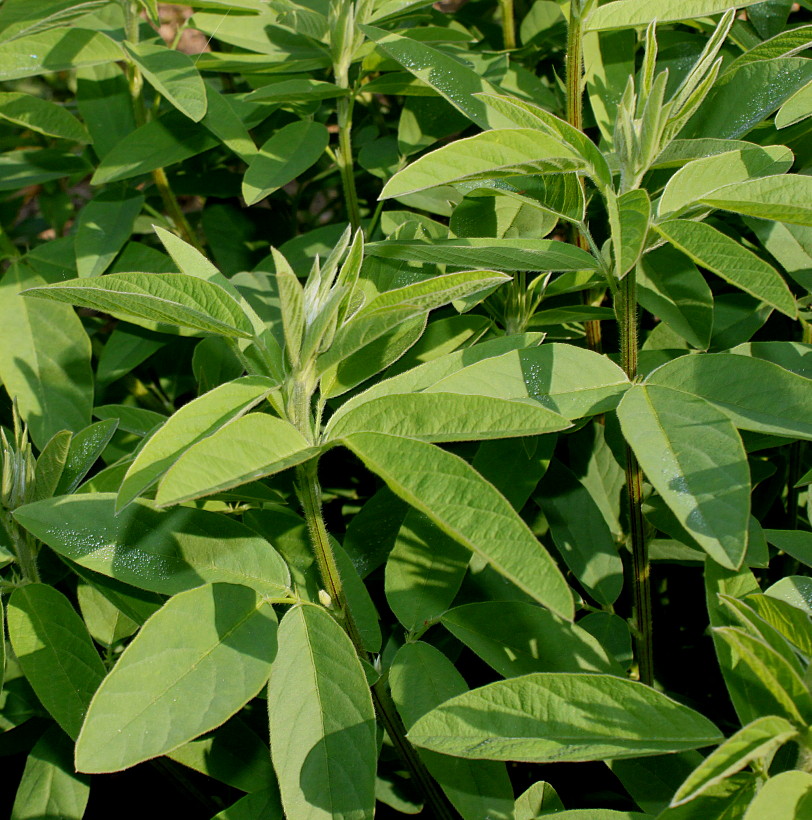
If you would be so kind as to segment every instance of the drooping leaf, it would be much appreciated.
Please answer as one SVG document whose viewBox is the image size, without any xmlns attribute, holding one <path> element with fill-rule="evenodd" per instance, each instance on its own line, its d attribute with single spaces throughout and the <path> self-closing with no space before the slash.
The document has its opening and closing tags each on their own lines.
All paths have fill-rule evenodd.
<svg viewBox="0 0 812 820">
<path fill-rule="evenodd" d="M 715 726 L 703 716 L 645 685 L 618 677 L 587 673 L 534 673 L 490 684 L 450 699 L 418 720 L 407 735 L 415 745 L 446 754 L 474 759 L 506 760 L 531 762 L 604 760 L 649 755 L 700 747 L 719 742 L 722 738 Z"/>
<path fill-rule="evenodd" d="M 40 501 L 18 508 L 16 518 L 26 529 L 61 555 L 91 570 L 150 591 L 172 594 L 208 583 L 223 582 L 244 584 L 265 595 L 282 595 L 290 583 L 287 567 L 279 555 L 268 543 L 238 521 L 217 513 L 185 507 L 164 512 L 157 510 L 152 502 L 138 500 L 117 514 L 114 493 L 88 493 Z"/>
<path fill-rule="evenodd" d="M 64 595 L 48 585 L 36 583 L 17 588 L 9 599 L 7 617 L 9 637 L 19 664 L 40 701 L 69 736 L 76 739 L 93 694 L 105 676 L 105 667 L 83 622 Z"/>
<path fill-rule="evenodd" d="M 338 817 L 348 820 L 367 820 L 372 818 L 374 810 L 375 767 L 377 748 L 374 710 L 364 673 L 351 642 L 336 621 L 321 607 L 306 605 L 291 608 L 280 623 L 279 650 L 268 687 L 268 702 L 272 760 L 277 774 L 286 816 L 309 820 L 317 818 Z"/>
<path fill-rule="evenodd" d="M 355 433 L 344 438 L 343 442 L 373 471 L 384 479 L 392 491 L 425 515 L 444 532 L 490 563 L 495 569 L 541 603 L 567 619 L 572 618 L 572 597 L 563 577 L 550 556 L 502 495 L 463 460 L 430 444 L 410 439 L 376 433 Z"/>
</svg>

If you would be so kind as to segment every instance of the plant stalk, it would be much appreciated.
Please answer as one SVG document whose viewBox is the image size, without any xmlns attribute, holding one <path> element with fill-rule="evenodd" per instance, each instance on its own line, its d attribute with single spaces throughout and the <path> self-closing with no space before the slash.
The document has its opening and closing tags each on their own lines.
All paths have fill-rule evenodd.
<svg viewBox="0 0 812 820">
<path fill-rule="evenodd" d="M 580 4 L 579 0 L 573 0 L 570 4 L 566 66 L 566 121 L 579 131 L 583 131 L 583 34 Z M 602 338 L 600 320 L 589 320 L 584 323 L 587 346 L 591 351 L 602 353 Z M 572 225 L 570 241 L 582 250 L 589 251 L 589 243 L 583 232 L 576 225 Z M 600 291 L 589 290 L 582 292 L 582 302 L 588 306 L 600 295 Z M 578 176 L 582 194 L 585 199 L 585 184 L 583 176 Z"/>
<path fill-rule="evenodd" d="M 355 180 L 351 141 L 352 115 L 354 100 L 349 95 L 338 99 L 337 107 L 339 143 L 336 158 L 341 176 L 348 218 L 353 230 L 357 230 L 361 224 L 360 210 Z"/>
<path fill-rule="evenodd" d="M 643 489 L 643 474 L 634 452 L 627 443 L 626 448 L 626 483 L 628 498 L 632 554 L 634 627 L 636 652 L 640 681 L 651 686 L 654 680 L 653 669 L 652 611 L 649 558 L 645 523 L 642 511 Z M 636 273 L 633 269 L 623 279 L 618 294 L 617 318 L 620 326 L 622 367 L 631 382 L 637 377 L 638 357 L 637 292 Z"/>
<path fill-rule="evenodd" d="M 503 34 L 503 42 L 505 50 L 514 50 L 516 46 L 515 25 L 514 0 L 500 0 L 500 5 L 502 14 Z"/>
</svg>

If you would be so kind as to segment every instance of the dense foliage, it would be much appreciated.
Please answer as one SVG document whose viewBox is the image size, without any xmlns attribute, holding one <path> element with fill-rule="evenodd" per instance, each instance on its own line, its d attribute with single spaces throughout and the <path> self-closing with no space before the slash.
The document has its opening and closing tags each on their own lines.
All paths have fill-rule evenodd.
<svg viewBox="0 0 812 820">
<path fill-rule="evenodd" d="M 812 526 L 812 460 L 804 442 L 812 437 L 812 78 L 810 5 L 771 0 L 728 10 L 725 0 L 508 0 L 437 4 L 402 0 L 200 0 L 178 7 L 149 0 L 4 0 L 0 6 L 0 379 L 3 383 L 0 518 L 0 725 L 7 817 L 107 818 L 115 811 L 233 820 L 399 817 L 715 820 L 788 820 L 812 816 Z"/>
</svg>

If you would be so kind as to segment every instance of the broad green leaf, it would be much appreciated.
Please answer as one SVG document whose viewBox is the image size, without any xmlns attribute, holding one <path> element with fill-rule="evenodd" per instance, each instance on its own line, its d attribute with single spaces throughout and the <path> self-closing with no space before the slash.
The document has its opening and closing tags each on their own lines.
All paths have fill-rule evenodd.
<svg viewBox="0 0 812 820">
<path fill-rule="evenodd" d="M 566 466 L 555 462 L 547 471 L 535 499 L 542 509 L 549 525 L 553 542 L 567 565 L 589 594 L 601 604 L 610 605 L 618 598 L 623 585 L 623 568 L 615 539 L 601 511 L 590 492 Z"/>
<path fill-rule="evenodd" d="M 330 347 L 317 361 L 317 373 L 321 373 L 382 336 L 386 333 L 409 319 L 415 318 L 453 301 L 492 290 L 510 278 L 504 274 L 488 271 L 464 271 L 430 278 L 381 293 L 357 312 L 338 330 Z"/>
<path fill-rule="evenodd" d="M 747 596 L 745 603 L 750 607 L 765 621 L 778 631 L 789 641 L 808 659 L 812 659 L 812 628 L 806 613 L 784 600 L 759 593 L 755 593 Z"/>
<path fill-rule="evenodd" d="M 812 226 L 812 177 L 800 174 L 779 174 L 727 185 L 703 196 L 700 201 L 710 206 L 762 219 L 769 219 L 794 224 Z"/>
<path fill-rule="evenodd" d="M 795 318 L 797 311 L 794 298 L 779 272 L 765 261 L 730 237 L 708 224 L 683 220 L 669 220 L 654 226 L 655 230 L 676 248 L 684 253 L 697 264 L 715 273 L 734 286 L 765 302 L 791 318 Z M 781 176 L 785 180 L 794 178 L 789 176 Z"/>
<path fill-rule="evenodd" d="M 72 436 L 66 460 L 54 495 L 61 495 L 73 492 L 97 461 L 108 444 L 117 428 L 118 422 L 114 418 L 92 424 Z"/>
<path fill-rule="evenodd" d="M 536 605 L 517 601 L 489 601 L 458 606 L 446 612 L 440 622 L 459 640 L 471 649 L 503 677 L 513 677 L 534 672 L 605 672 L 620 675 L 621 669 L 611 661 L 596 639 L 578 626 L 567 622 Z"/>
<path fill-rule="evenodd" d="M 691 801 L 680 806 L 666 809 L 657 816 L 657 820 L 729 820 L 729 818 L 742 818 L 759 785 L 758 779 L 754 773 L 748 772 L 733 775 L 725 779 Z"/>
<path fill-rule="evenodd" d="M 332 83 L 308 78 L 283 79 L 260 87 L 247 95 L 246 100 L 251 101 L 259 101 L 277 103 L 289 102 L 300 103 L 305 100 L 320 100 L 346 96 L 348 91 Z"/>
<path fill-rule="evenodd" d="M 80 278 L 99 276 L 105 272 L 119 252 L 130 238 L 135 220 L 140 213 L 145 199 L 143 193 L 113 189 L 103 191 L 82 207 L 78 215 L 75 244 L 77 271 Z"/>
<path fill-rule="evenodd" d="M 629 76 L 636 71 L 635 52 L 637 44 L 636 32 L 628 30 L 616 30 L 607 32 L 586 32 L 583 37 L 584 75 L 590 106 L 602 135 L 610 146 L 613 138 L 613 128 L 617 115 L 617 109 Z"/>
<path fill-rule="evenodd" d="M 572 426 L 569 420 L 539 405 L 484 396 L 470 396 L 459 393 L 423 393 L 383 396 L 364 403 L 342 416 L 334 426 L 328 425 L 325 434 L 325 441 L 337 439 L 355 432 L 377 432 L 435 442 L 488 439 L 535 435 L 562 430 Z"/>
<path fill-rule="evenodd" d="M 136 126 L 132 102 L 126 75 L 118 63 L 109 63 L 78 69 L 76 76 L 76 105 L 92 137 L 93 149 L 99 159 L 103 159 L 118 142 L 135 130 Z"/>
<path fill-rule="evenodd" d="M 279 652 L 273 667 L 268 688 L 268 705 L 272 758 L 279 782 L 286 816 L 304 820 L 339 818 L 343 820 L 372 820 L 375 801 L 374 790 L 377 753 L 375 714 L 364 673 L 350 640 L 329 613 L 321 607 L 305 605 L 291 608 L 280 623 Z"/>
<path fill-rule="evenodd" d="M 32 440 L 41 449 L 54 434 L 64 429 L 77 431 L 89 425 L 93 396 L 90 341 L 80 319 L 69 306 L 20 298 L 19 292 L 26 287 L 43 285 L 43 280 L 22 262 L 8 268 L 0 281 L 0 324 L 13 344 L 0 345 L 0 378 L 9 394 L 15 397 L 22 416 L 28 426 Z"/>
<path fill-rule="evenodd" d="M 131 321 L 146 320 L 150 322 L 161 322 L 233 338 L 250 338 L 252 334 L 251 324 L 235 299 L 222 288 L 206 281 L 182 274 L 123 273 L 85 279 L 76 279 L 40 287 L 29 288 L 25 294 L 102 311 Z"/>
<path fill-rule="evenodd" d="M 133 178 L 182 161 L 217 146 L 219 140 L 209 132 L 207 128 L 193 122 L 179 111 L 172 110 L 157 118 L 150 121 L 128 134 L 106 153 L 91 179 L 91 184 L 96 185 Z"/>
<path fill-rule="evenodd" d="M 253 205 L 299 176 L 317 162 L 323 153 L 329 141 L 329 135 L 326 127 L 319 122 L 302 120 L 286 125 L 267 140 L 259 150 L 247 169 L 242 187 L 243 196 L 247 205 Z"/>
<path fill-rule="evenodd" d="M 232 420 L 209 436 L 198 441 L 182 453 L 161 479 L 155 501 L 161 506 L 172 505 L 234 487 L 278 472 L 307 460 L 317 454 L 318 448 L 312 446 L 293 425 L 283 419 L 260 413 L 251 413 Z"/>
<path fill-rule="evenodd" d="M 117 514 L 114 493 L 88 493 L 41 501 L 18 508 L 16 518 L 26 529 L 61 555 L 91 570 L 147 590 L 165 594 L 173 594 L 208 583 L 221 582 L 244 584 L 267 596 L 282 595 L 290 583 L 287 567 L 276 551 L 262 538 L 233 518 L 212 512 L 186 507 L 165 511 L 156 510 L 152 502 L 138 500 Z"/>
<path fill-rule="evenodd" d="M 119 641 L 132 635 L 140 625 L 126 616 L 97 588 L 90 583 L 82 582 L 77 585 L 76 595 L 82 617 L 93 639 L 106 648 L 111 648 Z"/>
<path fill-rule="evenodd" d="M 428 241 L 420 240 L 391 240 L 367 244 L 366 249 L 370 256 L 436 264 L 448 264 L 463 267 L 480 267 L 498 270 L 558 271 L 595 270 L 598 266 L 593 256 L 577 247 L 554 240 L 523 238 L 466 238 Z"/>
<path fill-rule="evenodd" d="M 600 31 L 636 27 L 643 27 L 655 20 L 659 23 L 672 22 L 706 17 L 727 11 L 730 6 L 727 0 L 655 0 L 616 0 L 596 8 L 588 14 L 584 23 L 584 31 Z M 752 5 L 761 0 L 743 0 L 736 6 L 743 7 Z"/>
<path fill-rule="evenodd" d="M 647 384 L 659 385 L 703 398 L 727 415 L 738 428 L 796 438 L 812 439 L 812 422 L 809 416 L 809 404 L 812 399 L 812 380 L 805 378 L 763 359 L 724 353 L 682 356 L 655 370 L 647 379 Z"/>
<path fill-rule="evenodd" d="M 651 204 L 646 190 L 636 189 L 625 193 L 618 197 L 610 197 L 608 209 L 612 233 L 613 253 L 615 260 L 615 276 L 620 279 L 634 267 L 645 247 L 649 229 L 651 213 Z"/>
<path fill-rule="evenodd" d="M 427 84 L 481 128 L 502 128 L 514 126 L 513 122 L 487 106 L 475 95 L 481 92 L 498 93 L 498 89 L 475 70 L 446 53 L 410 38 L 369 26 L 358 26 L 380 50 L 398 62 L 416 77 Z"/>
<path fill-rule="evenodd" d="M 400 649 L 393 660 L 389 675 L 393 699 L 407 729 L 425 714 L 446 700 L 467 691 L 465 680 L 450 661 L 437 648 L 422 642 L 408 643 Z M 480 820 L 485 817 L 501 820 L 512 817 L 512 788 L 504 765 L 497 762 L 464 760 L 423 750 L 421 756 L 434 779 L 438 782 L 464 820 Z"/>
<path fill-rule="evenodd" d="M 490 684 L 450 699 L 418 720 L 407 735 L 419 747 L 466 758 L 534 762 L 572 762 L 636 757 L 691 749 L 718 743 L 722 737 L 713 724 L 697 712 L 640 683 L 617 677 L 590 673 L 534 673 Z"/>
<path fill-rule="evenodd" d="M 229 584 L 211 584 L 183 592 L 170 599 L 140 630 L 94 695 L 76 745 L 76 769 L 91 773 L 118 771 L 173 750 L 224 722 L 258 693 L 267 680 L 276 653 L 277 620 L 271 604 L 247 587 Z"/>
<path fill-rule="evenodd" d="M 812 774 L 804 771 L 785 771 L 771 778 L 762 786 L 745 813 L 743 820 L 800 820 L 812 812 Z"/>
<path fill-rule="evenodd" d="M 470 552 L 431 522 L 426 515 L 410 509 L 406 514 L 386 563 L 385 590 L 387 602 L 400 623 L 409 631 L 418 631 L 450 607 L 459 589 L 470 562 Z"/>
<path fill-rule="evenodd" d="M 68 456 L 72 435 L 70 431 L 64 430 L 55 434 L 44 447 L 37 459 L 36 463 L 32 501 L 36 501 L 52 497 L 59 483 Z"/>
<path fill-rule="evenodd" d="M 143 437 L 154 432 L 156 428 L 167 421 L 167 416 L 161 413 L 143 408 L 126 405 L 104 405 L 95 407 L 93 413 L 96 418 L 103 420 L 118 420 L 118 429 Z"/>
<path fill-rule="evenodd" d="M 90 168 L 85 158 L 70 151 L 56 148 L 13 150 L 0 155 L 0 191 L 13 191 L 29 186 L 42 184 L 74 175 L 83 176 L 87 174 Z"/>
<path fill-rule="evenodd" d="M 541 603 L 569 620 L 573 613 L 571 593 L 554 561 L 503 496 L 463 460 L 430 444 L 410 439 L 376 433 L 356 433 L 344 438 L 343 443 L 361 459 L 367 467 L 385 480 L 390 489 L 426 516 L 444 532 L 490 563 L 496 570 Z"/>
<path fill-rule="evenodd" d="M 775 119 L 775 127 L 779 130 L 795 124 L 812 115 L 812 82 L 810 82 L 790 97 L 781 107 L 777 113 Z"/>
<path fill-rule="evenodd" d="M 543 812 L 547 813 L 551 811 L 560 812 L 564 811 L 564 806 L 553 787 L 545 781 L 537 781 L 522 793 L 516 800 L 514 806 L 514 820 L 535 820 Z"/>
<path fill-rule="evenodd" d="M 147 81 L 176 108 L 196 123 L 204 117 L 207 107 L 207 98 L 205 85 L 190 56 L 177 50 L 168 48 L 162 43 L 158 45 L 153 42 L 134 43 L 125 41 L 123 47 L 126 53 L 139 69 Z"/>
<path fill-rule="evenodd" d="M 170 338 L 126 323 L 117 326 L 108 337 L 99 357 L 96 373 L 96 380 L 99 385 L 106 385 L 130 373 L 133 369 L 167 344 Z"/>
<path fill-rule="evenodd" d="M 713 298 L 711 290 L 704 278 L 690 259 L 672 247 L 666 245 L 643 255 L 637 269 L 638 300 L 641 306 L 654 315 L 659 317 L 672 330 L 694 347 L 706 350 L 710 343 L 713 318 Z"/>
<path fill-rule="evenodd" d="M 90 790 L 89 778 L 75 773 L 73 765 L 73 745 L 60 729 L 52 726 L 38 741 L 27 757 L 25 767 L 14 800 L 9 820 L 39 820 L 58 817 L 62 820 L 83 820 Z"/>
<path fill-rule="evenodd" d="M 695 160 L 685 165 L 672 176 L 661 195 L 658 205 L 658 216 L 672 215 L 714 195 L 715 191 L 728 185 L 774 174 L 785 174 L 791 166 L 794 158 L 791 151 L 783 146 L 774 146 L 740 149 Z"/>
<path fill-rule="evenodd" d="M 76 738 L 93 694 L 105 676 L 105 667 L 94 646 L 86 627 L 65 596 L 52 587 L 38 583 L 26 585 L 15 590 L 8 602 L 7 622 L 10 641 L 22 670 L 43 705 L 71 738 Z"/>
<path fill-rule="evenodd" d="M 77 18 L 94 11 L 104 4 L 104 0 L 88 0 L 78 3 L 74 0 L 6 0 L 0 13 L 0 41 L 10 41 L 27 34 L 56 27 L 61 27 Z"/>
<path fill-rule="evenodd" d="M 58 104 L 29 94 L 14 92 L 0 92 L 0 118 L 42 134 L 81 143 L 90 143 L 91 139 L 84 125 L 65 108 Z"/>
<path fill-rule="evenodd" d="M 560 137 L 549 135 L 541 131 L 527 128 L 513 128 L 483 132 L 474 136 L 457 140 L 422 157 L 392 177 L 381 192 L 380 199 L 398 197 L 443 185 L 471 180 L 498 179 L 523 174 L 536 174 L 544 172 L 565 172 L 584 168 L 586 164 L 580 154 Z"/>
<path fill-rule="evenodd" d="M 691 774 L 675 793 L 671 805 L 675 806 L 690 801 L 711 786 L 742 769 L 753 761 L 761 759 L 769 760 L 777 749 L 797 735 L 797 730 L 784 718 L 773 716 L 767 716 L 753 721 L 730 737 L 709 755 Z"/>
<path fill-rule="evenodd" d="M 84 66 L 120 61 L 123 55 L 120 46 L 102 33 L 83 29 L 62 27 L 19 37 L 3 44 L 0 60 L 0 82 L 67 70 Z"/>
<path fill-rule="evenodd" d="M 801 530 L 777 530 L 772 529 L 764 531 L 768 541 L 800 562 L 808 566 L 812 566 L 812 533 Z"/>
<path fill-rule="evenodd" d="M 228 95 L 223 94 L 216 90 L 210 85 L 206 85 L 205 90 L 207 102 L 206 113 L 200 122 L 230 150 L 247 164 L 251 162 L 257 154 L 257 148 L 246 126 L 241 118 L 237 113 Z M 203 215 L 205 220 L 205 211 Z"/>
<path fill-rule="evenodd" d="M 382 644 L 382 636 L 379 620 L 379 615 L 365 584 L 349 555 L 337 541 L 331 537 L 331 542 L 347 599 L 357 628 L 365 650 L 371 653 L 380 653 Z M 306 549 L 312 554 L 312 543 L 308 535 L 306 542 Z"/>
<path fill-rule="evenodd" d="M 219 386 L 186 404 L 169 418 L 147 441 L 130 466 L 119 491 L 117 506 L 119 511 L 148 488 L 166 472 L 186 449 L 215 432 L 228 422 L 246 412 L 264 398 L 273 386 L 273 382 L 263 377 L 248 376 Z"/>
<path fill-rule="evenodd" d="M 64 560 L 80 580 L 91 585 L 100 593 L 127 618 L 134 622 L 137 626 L 141 625 L 164 604 L 164 599 L 161 595 L 138 588 L 90 570 L 62 556 Z"/>
<path fill-rule="evenodd" d="M 734 426 L 727 416 L 700 397 L 659 385 L 634 385 L 624 396 L 618 408 L 618 415 L 624 436 L 634 452 L 648 479 L 686 530 L 714 560 L 731 569 L 739 568 L 745 554 L 750 508 L 750 475 L 745 451 Z"/>
<path fill-rule="evenodd" d="M 425 387 L 426 391 L 433 393 L 456 393 L 516 400 L 532 399 L 566 418 L 574 419 L 611 410 L 628 387 L 628 379 L 619 367 L 606 358 L 590 351 L 563 344 L 547 344 L 536 347 L 517 350 L 474 363 Z"/>
<path fill-rule="evenodd" d="M 528 203 L 509 196 L 494 194 L 493 196 L 475 195 L 466 196 L 454 210 L 449 223 L 451 235 L 462 238 L 492 237 L 502 239 L 516 239 L 520 237 L 538 239 L 546 237 L 558 222 L 556 214 L 544 212 Z M 559 175 L 547 177 L 545 181 L 559 179 Z"/>
<path fill-rule="evenodd" d="M 284 820 L 284 815 L 280 800 L 278 785 L 272 788 L 255 791 L 244 796 L 227 808 L 215 815 L 211 820 L 255 820 L 260 817 L 264 820 Z"/>
</svg>

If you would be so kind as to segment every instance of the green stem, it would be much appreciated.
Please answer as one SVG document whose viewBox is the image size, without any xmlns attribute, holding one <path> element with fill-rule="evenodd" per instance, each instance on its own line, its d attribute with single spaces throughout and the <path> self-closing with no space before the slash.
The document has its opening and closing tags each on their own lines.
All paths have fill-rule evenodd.
<svg viewBox="0 0 812 820">
<path fill-rule="evenodd" d="M 5 530 L 10 534 L 14 551 L 24 580 L 33 583 L 38 583 L 41 581 L 37 563 L 36 550 L 27 533 L 21 529 L 11 515 L 7 513 L 4 524 Z"/>
<path fill-rule="evenodd" d="M 507 50 L 512 50 L 516 48 L 515 26 L 514 13 L 514 4 L 513 0 L 500 0 L 501 11 L 502 13 L 503 35 L 504 48 Z"/>
<path fill-rule="evenodd" d="M 337 108 L 339 136 L 338 152 L 336 158 L 341 176 L 348 218 L 354 232 L 361 226 L 361 217 L 355 180 L 351 141 L 352 115 L 354 100 L 350 95 L 338 99 Z"/>
<path fill-rule="evenodd" d="M 650 567 L 645 523 L 642 512 L 643 490 L 643 474 L 634 452 L 626 444 L 626 483 L 628 498 L 632 556 L 635 641 L 640 681 L 651 686 L 654 680 L 653 671 L 652 610 L 650 580 Z M 622 367 L 631 381 L 637 377 L 638 359 L 637 289 L 635 272 L 631 270 L 623 280 L 618 294 L 619 300 L 616 311 L 620 327 Z"/>
<path fill-rule="evenodd" d="M 169 216 L 178 232 L 185 241 L 201 253 L 205 254 L 203 247 L 197 238 L 182 209 L 171 187 L 163 168 L 152 170 L 153 181 L 161 197 L 166 212 Z"/>
</svg>

